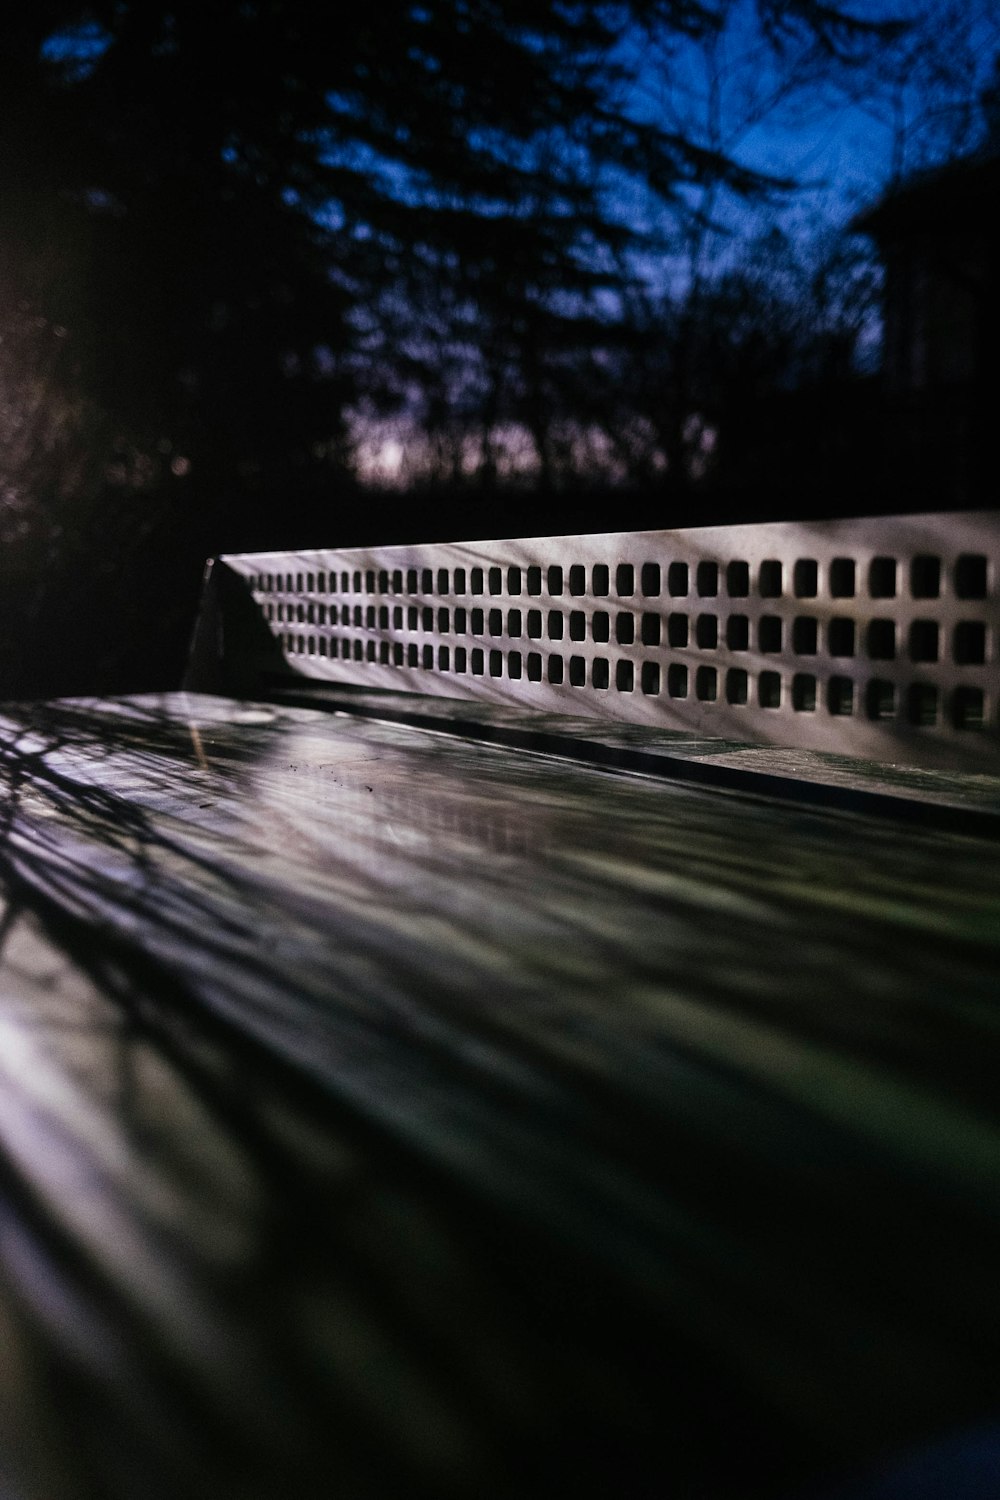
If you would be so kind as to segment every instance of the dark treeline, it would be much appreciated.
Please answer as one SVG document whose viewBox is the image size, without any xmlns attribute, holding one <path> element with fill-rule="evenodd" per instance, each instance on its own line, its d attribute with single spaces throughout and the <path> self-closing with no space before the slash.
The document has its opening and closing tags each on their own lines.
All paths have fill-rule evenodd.
<svg viewBox="0 0 1000 1500">
<path fill-rule="evenodd" d="M 885 505 L 871 379 L 858 374 L 876 317 L 877 272 L 868 250 L 843 238 L 805 248 L 776 227 L 708 265 L 702 253 L 721 208 L 786 201 L 795 184 L 742 167 L 726 132 L 641 103 L 655 89 L 668 98 L 696 51 L 710 58 L 735 10 L 777 94 L 808 88 L 859 94 L 906 64 L 913 28 L 810 0 L 760 0 L 739 8 L 704 0 L 539 3 L 535 0 L 385 0 L 358 10 L 273 1 L 42 3 L 0 21 L 0 571 L 0 696 L 156 686 L 177 680 L 204 557 L 218 550 L 684 524 Z M 418 435 L 414 445 L 384 443 L 393 422 Z"/>
</svg>

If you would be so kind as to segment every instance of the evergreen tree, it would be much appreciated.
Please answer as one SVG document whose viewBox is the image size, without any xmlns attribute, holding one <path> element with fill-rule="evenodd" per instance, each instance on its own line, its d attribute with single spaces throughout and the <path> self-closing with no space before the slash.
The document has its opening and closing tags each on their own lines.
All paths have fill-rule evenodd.
<svg viewBox="0 0 1000 1500">
<path fill-rule="evenodd" d="M 634 89 L 648 61 L 644 40 L 707 34 L 725 23 L 726 5 L 709 0 L 388 0 L 358 10 L 304 0 L 103 0 L 90 4 L 47 0 L 6 11 L 0 25 L 0 136 L 1 418 L 21 439 L 7 450 L 0 529 L 25 575 L 79 565 L 89 547 L 164 558 L 162 535 L 180 529 L 191 551 L 337 536 L 306 499 L 326 494 L 347 463 L 344 410 L 365 394 L 382 403 L 438 388 L 445 413 L 454 393 L 442 384 L 442 348 L 464 346 L 481 372 L 480 428 L 488 467 L 490 422 L 507 411 L 529 424 L 544 467 L 554 468 L 553 427 L 596 338 L 607 337 L 608 291 L 621 289 L 632 252 L 649 248 L 631 204 L 669 200 L 710 175 L 748 193 L 763 184 L 732 160 L 633 108 Z M 806 32 L 832 61 L 842 62 L 883 34 L 821 0 L 757 0 L 758 21 L 776 52 Z M 448 304 L 444 327 L 429 313 Z"/>
</svg>

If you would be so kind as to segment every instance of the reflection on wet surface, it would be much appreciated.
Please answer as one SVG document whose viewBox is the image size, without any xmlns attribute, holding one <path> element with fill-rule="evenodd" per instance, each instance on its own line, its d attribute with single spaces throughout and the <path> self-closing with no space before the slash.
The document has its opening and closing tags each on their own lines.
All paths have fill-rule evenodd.
<svg viewBox="0 0 1000 1500">
<path fill-rule="evenodd" d="M 1000 1129 L 996 1097 L 999 850 L 993 842 L 669 784 L 368 719 L 179 696 L 8 710 L 0 722 L 0 939 L 0 1397 L 8 1414 L 0 1478 L 19 1496 L 521 1496 L 576 1492 L 732 1497 L 795 1495 L 818 1480 L 980 1420 L 995 1398 L 1000 1232 Z"/>
</svg>

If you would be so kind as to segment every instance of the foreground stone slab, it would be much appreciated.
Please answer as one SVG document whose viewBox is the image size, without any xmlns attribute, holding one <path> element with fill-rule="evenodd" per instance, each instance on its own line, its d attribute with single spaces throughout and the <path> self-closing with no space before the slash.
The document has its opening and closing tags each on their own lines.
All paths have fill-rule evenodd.
<svg viewBox="0 0 1000 1500">
<path fill-rule="evenodd" d="M 561 754 L 366 715 L 176 694 L 7 708 L 0 713 L 0 1389 L 4 1418 L 0 1482 L 13 1496 L 541 1496 L 549 1493 L 800 1497 L 976 1425 L 992 1407 L 1000 1340 L 1000 1122 L 997 1102 L 1000 857 L 983 782 L 984 835 L 733 787 L 685 782 L 575 759 L 568 728 Z"/>
</svg>

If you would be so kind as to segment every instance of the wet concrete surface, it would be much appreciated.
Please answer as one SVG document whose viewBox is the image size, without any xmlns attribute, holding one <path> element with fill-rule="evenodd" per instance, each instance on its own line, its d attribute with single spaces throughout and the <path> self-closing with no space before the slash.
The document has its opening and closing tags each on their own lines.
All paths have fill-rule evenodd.
<svg viewBox="0 0 1000 1500">
<path fill-rule="evenodd" d="M 798 1497 L 981 1422 L 995 1406 L 1000 1335 L 999 850 L 995 838 L 609 768 L 359 715 L 177 694 L 0 709 L 0 1479 L 14 1496 L 543 1496 L 558 1489 L 625 1496 Z"/>
</svg>

